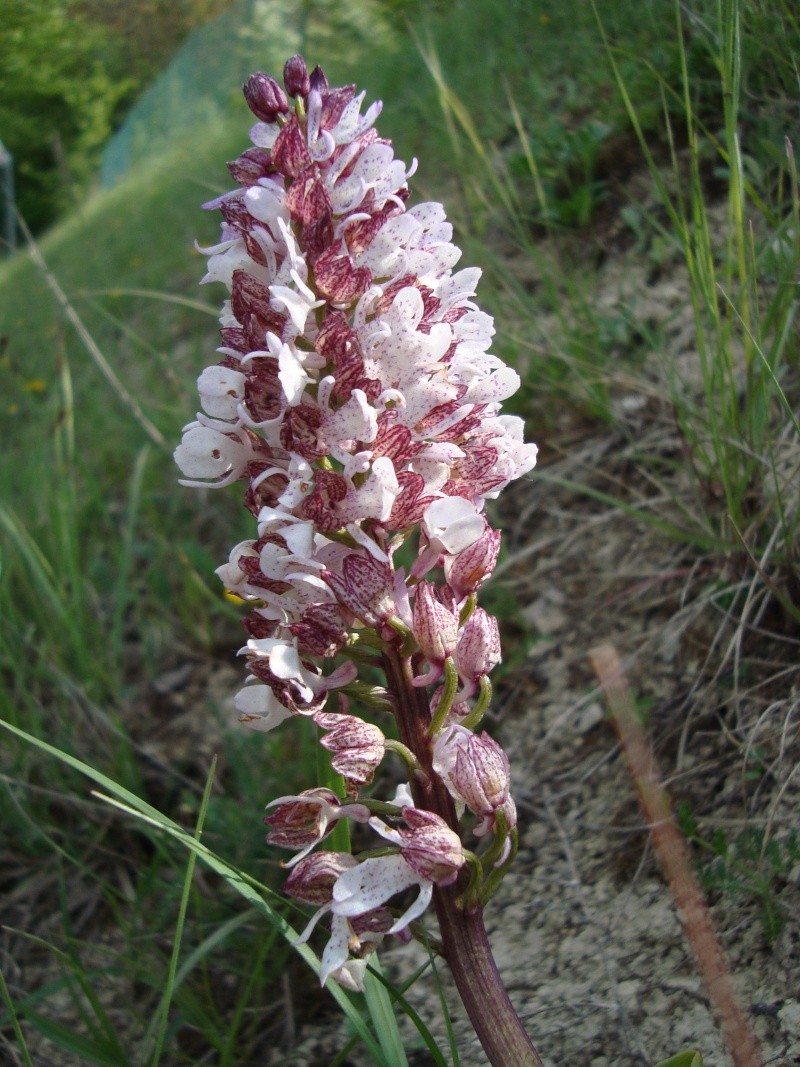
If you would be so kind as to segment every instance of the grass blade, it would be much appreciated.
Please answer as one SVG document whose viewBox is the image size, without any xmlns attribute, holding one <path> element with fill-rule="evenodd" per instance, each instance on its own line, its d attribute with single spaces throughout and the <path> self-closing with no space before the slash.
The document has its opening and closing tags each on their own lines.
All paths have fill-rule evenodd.
<svg viewBox="0 0 800 1067">
<path fill-rule="evenodd" d="M 178 962 L 196 861 L 196 854 L 190 851 L 187 862 L 186 874 L 184 880 L 166 985 L 160 1009 L 160 1020 L 155 1046 L 150 1062 L 156 1067 L 160 1061 L 166 1035 L 170 1007 L 175 987 Z M 200 806 L 194 836 L 199 842 L 206 816 L 216 769 L 217 757 L 213 756 Z M 149 1057 L 144 1056 L 145 1063 Z"/>
<path fill-rule="evenodd" d="M 14 1006 L 13 1000 L 8 989 L 2 970 L 0 968 L 0 997 L 5 1005 L 24 1061 L 25 1067 L 33 1067 L 33 1063 L 30 1056 L 27 1046 Z"/>
<path fill-rule="evenodd" d="M 384 977 L 376 954 L 365 975 L 365 999 L 379 1041 L 389 1064 L 393 1067 L 407 1067 L 408 1063 L 391 999 L 391 987 Z"/>
</svg>

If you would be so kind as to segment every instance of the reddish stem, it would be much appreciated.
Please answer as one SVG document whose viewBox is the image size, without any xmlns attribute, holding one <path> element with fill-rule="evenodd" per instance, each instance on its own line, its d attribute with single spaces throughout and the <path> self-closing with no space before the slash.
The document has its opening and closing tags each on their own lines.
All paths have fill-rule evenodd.
<svg viewBox="0 0 800 1067">
<path fill-rule="evenodd" d="M 509 998 L 493 957 L 486 932 L 481 907 L 466 913 L 455 903 L 463 887 L 460 882 L 446 888 L 435 887 L 434 898 L 444 953 L 467 1013 L 492 1067 L 542 1067 L 542 1062 Z M 431 717 L 428 699 L 423 689 L 412 685 L 411 660 L 393 651 L 386 651 L 383 657 L 388 686 L 396 701 L 396 716 L 402 740 L 419 760 L 423 773 L 416 776 L 411 785 L 415 804 L 439 815 L 457 832 L 458 822 L 452 798 L 441 780 L 432 770 L 432 747 L 427 732 Z"/>
</svg>

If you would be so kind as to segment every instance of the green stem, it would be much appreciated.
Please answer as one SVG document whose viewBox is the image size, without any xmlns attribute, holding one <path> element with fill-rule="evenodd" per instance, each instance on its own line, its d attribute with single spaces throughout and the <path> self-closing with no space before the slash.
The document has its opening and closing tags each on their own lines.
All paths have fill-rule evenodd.
<svg viewBox="0 0 800 1067">
<path fill-rule="evenodd" d="M 492 692 L 491 682 L 486 674 L 480 678 L 479 686 L 480 690 L 479 696 L 472 711 L 462 720 L 461 725 L 467 729 L 474 730 L 480 723 L 491 702 Z"/>
<path fill-rule="evenodd" d="M 435 737 L 441 729 L 452 707 L 458 683 L 458 673 L 452 658 L 448 656 L 444 664 L 445 680 L 442 690 L 442 694 L 434 716 L 430 723 L 428 732 L 431 737 Z"/>
</svg>

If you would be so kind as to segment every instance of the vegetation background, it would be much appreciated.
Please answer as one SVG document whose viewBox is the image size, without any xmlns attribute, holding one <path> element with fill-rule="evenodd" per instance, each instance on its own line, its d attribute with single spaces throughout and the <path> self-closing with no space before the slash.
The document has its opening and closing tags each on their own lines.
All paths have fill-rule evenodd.
<svg viewBox="0 0 800 1067">
<path fill-rule="evenodd" d="M 542 471 L 502 517 L 509 549 L 490 603 L 504 627 L 509 690 L 524 690 L 545 624 L 520 610 L 534 600 L 532 558 L 546 547 L 554 587 L 571 538 L 619 517 L 657 554 L 650 585 L 666 591 L 659 608 L 682 623 L 675 642 L 689 642 L 701 664 L 693 681 L 675 667 L 675 686 L 706 693 L 715 744 L 742 785 L 732 819 L 705 822 L 698 793 L 682 778 L 682 818 L 710 891 L 763 920 L 766 948 L 797 921 L 797 817 L 800 463 L 797 291 L 800 239 L 796 137 L 800 115 L 800 21 L 791 0 L 599 0 L 596 11 L 582 0 L 356 0 L 343 11 L 328 0 L 296 2 L 2 0 L 0 136 L 17 161 L 18 208 L 38 243 L 0 263 L 0 718 L 40 744 L 7 731 L 0 754 L 0 890 L 2 894 L 0 1056 L 19 1064 L 263 1064 L 266 1049 L 293 1047 L 287 1015 L 330 1011 L 306 967 L 262 909 L 301 921 L 278 896 L 280 858 L 265 848 L 257 813 L 270 796 L 308 787 L 316 745 L 300 731 L 245 736 L 231 721 L 240 610 L 223 597 L 213 570 L 250 530 L 234 493 L 188 493 L 178 488 L 170 453 L 196 406 L 194 379 L 214 355 L 219 294 L 197 289 L 203 263 L 192 243 L 212 244 L 219 223 L 198 205 L 230 186 L 224 163 L 245 148 L 249 117 L 238 95 L 233 37 L 182 96 L 161 96 L 172 134 L 146 143 L 113 188 L 98 188 L 102 152 L 114 152 L 113 132 L 175 53 L 226 17 L 275 26 L 259 66 L 274 74 L 298 48 L 336 83 L 352 80 L 386 103 L 379 125 L 402 159 L 420 158 L 413 197 L 443 200 L 465 254 L 485 272 L 479 299 L 498 319 L 497 352 L 524 375 L 516 406 L 542 447 Z M 608 268 L 623 256 L 652 284 L 681 272 L 680 305 L 638 315 L 623 284 L 609 300 Z M 674 713 L 668 732 L 653 730 L 674 761 L 692 747 L 688 705 L 658 696 Z M 526 492 L 545 494 L 560 523 L 543 532 L 527 510 Z M 95 784 L 151 819 L 150 826 L 93 795 L 77 761 L 94 769 Z M 222 866 L 186 864 L 197 826 Z M 196 111 L 204 73 L 214 108 Z M 678 318 L 686 336 L 680 360 L 672 343 Z M 349 1001 L 356 1035 L 363 1008 Z"/>
</svg>

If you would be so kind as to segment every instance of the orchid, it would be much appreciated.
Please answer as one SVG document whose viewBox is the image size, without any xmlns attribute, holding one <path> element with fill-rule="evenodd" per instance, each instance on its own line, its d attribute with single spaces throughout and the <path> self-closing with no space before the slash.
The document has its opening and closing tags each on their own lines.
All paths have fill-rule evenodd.
<svg viewBox="0 0 800 1067">
<path fill-rule="evenodd" d="M 300 940 L 307 940 L 322 917 L 331 917 L 319 978 L 362 989 L 367 957 L 388 935 L 406 939 L 435 900 L 444 951 L 492 1063 L 539 1063 L 504 991 L 489 951 L 481 915 L 516 846 L 516 825 L 508 758 L 496 742 L 473 731 L 492 699 L 488 675 L 501 658 L 497 622 L 476 604 L 476 593 L 495 568 L 501 537 L 485 516 L 485 502 L 536 464 L 536 446 L 524 443 L 521 419 L 501 414 L 501 403 L 519 387 L 518 375 L 490 352 L 494 323 L 473 301 L 481 271 L 455 268 L 461 256 L 440 203 L 408 204 L 411 173 L 373 128 L 382 105 L 367 106 L 352 86 L 331 88 L 319 66 L 310 73 L 300 55 L 285 66 L 283 88 L 271 75 L 253 74 L 243 91 L 257 121 L 250 130 L 252 146 L 228 166 L 237 188 L 204 206 L 222 213 L 221 241 L 207 250 L 205 283 L 222 282 L 230 294 L 222 309 L 220 360 L 198 376 L 200 408 L 174 454 L 185 485 L 217 488 L 239 482 L 257 535 L 236 545 L 217 573 L 227 588 L 251 606 L 243 655 L 250 673 L 234 702 L 244 725 L 267 732 L 298 716 L 311 717 L 330 756 L 331 780 L 268 804 L 268 843 L 295 851 L 285 892 L 318 908 Z M 368 825 L 384 842 L 375 853 L 328 852 L 318 846 L 346 819 Z M 371 794 L 388 758 L 402 760 L 410 780 L 386 803 Z M 472 833 L 489 840 L 478 857 L 463 847 L 458 821 L 466 806 L 479 820 Z M 363 664 L 383 667 L 385 686 L 360 678 Z M 409 568 L 397 565 L 397 552 L 408 543 L 415 557 Z M 394 898 L 415 886 L 417 895 L 399 912 Z M 339 710 L 327 707 L 335 690 Z"/>
</svg>

